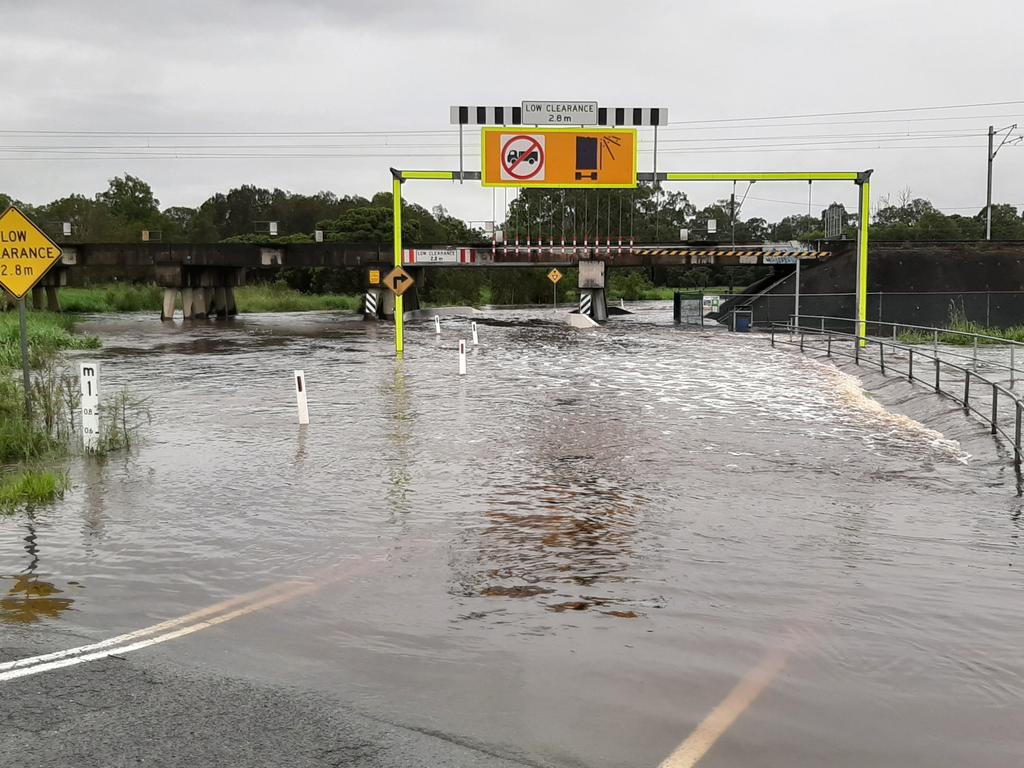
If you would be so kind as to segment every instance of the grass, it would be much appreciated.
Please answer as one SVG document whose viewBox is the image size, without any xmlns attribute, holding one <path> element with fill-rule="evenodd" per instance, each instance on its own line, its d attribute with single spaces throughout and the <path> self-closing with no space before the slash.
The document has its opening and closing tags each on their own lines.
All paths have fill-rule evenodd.
<svg viewBox="0 0 1024 768">
<path fill-rule="evenodd" d="M 359 311 L 362 306 L 362 295 L 330 294 L 304 294 L 290 288 L 278 285 L 250 285 L 234 289 L 239 312 L 283 312 L 306 311 Z"/>
<path fill-rule="evenodd" d="M 0 513 L 8 514 L 25 505 L 49 502 L 63 494 L 69 486 L 67 475 L 63 472 L 57 472 L 46 470 L 26 470 L 0 478 Z"/>
<path fill-rule="evenodd" d="M 94 349 L 99 347 L 101 342 L 96 338 L 73 333 L 73 323 L 68 319 L 56 314 L 34 311 L 29 313 L 28 324 L 30 363 L 33 368 L 39 367 L 52 358 L 60 351 L 68 349 Z M 19 369 L 21 365 L 19 317 L 16 312 L 0 313 L 0 371 Z"/>
<path fill-rule="evenodd" d="M 164 289 L 154 285 L 117 284 L 82 288 L 61 288 L 60 295 L 62 308 L 68 312 L 97 313 L 137 312 L 145 311 L 157 312 L 161 310 Z M 358 311 L 361 307 L 362 297 L 358 295 L 330 294 L 314 295 L 303 293 L 279 284 L 241 286 L 234 290 L 239 312 L 342 311 Z"/>
<path fill-rule="evenodd" d="M 994 328 L 969 320 L 961 308 L 954 305 L 950 308 L 950 319 L 946 329 L 953 332 L 939 333 L 938 341 L 943 344 L 963 346 L 974 346 L 975 338 L 966 334 L 974 334 L 990 337 L 977 339 L 979 345 L 997 345 L 1006 341 L 1024 342 L 1024 326 L 1015 326 L 1007 328 Z M 933 343 L 935 339 L 934 332 L 909 330 L 899 334 L 902 343 L 913 344 Z"/>
<path fill-rule="evenodd" d="M 163 289 L 155 285 L 115 284 L 113 285 L 79 288 L 61 288 L 59 294 L 62 309 L 67 312 L 91 313 L 129 312 L 142 311 L 159 311 L 162 303 Z"/>
</svg>

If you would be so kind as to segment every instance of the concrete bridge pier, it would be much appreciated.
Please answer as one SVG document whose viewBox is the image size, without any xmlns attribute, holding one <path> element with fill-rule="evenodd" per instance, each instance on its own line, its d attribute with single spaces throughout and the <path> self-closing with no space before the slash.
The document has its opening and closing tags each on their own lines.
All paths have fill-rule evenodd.
<svg viewBox="0 0 1024 768">
<path fill-rule="evenodd" d="M 244 270 L 239 268 L 211 268 L 180 265 L 156 265 L 157 284 L 164 288 L 161 316 L 161 320 L 171 320 L 174 316 L 178 296 L 180 292 L 183 320 L 204 319 L 211 316 L 223 318 L 237 314 L 237 306 L 233 288 L 244 283 Z"/>
<path fill-rule="evenodd" d="M 608 318 L 605 287 L 605 275 L 606 267 L 605 262 L 597 260 L 581 260 L 578 265 L 580 302 L 579 313 L 587 315 L 597 322 L 605 322 Z"/>
</svg>

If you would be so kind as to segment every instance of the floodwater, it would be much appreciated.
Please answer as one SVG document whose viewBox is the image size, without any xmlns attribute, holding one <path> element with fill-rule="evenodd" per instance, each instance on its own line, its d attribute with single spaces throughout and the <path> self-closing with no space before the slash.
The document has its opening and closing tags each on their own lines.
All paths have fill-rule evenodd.
<svg viewBox="0 0 1024 768">
<path fill-rule="evenodd" d="M 305 578 L 323 579 L 320 590 L 145 651 L 220 672 L 330 693 L 373 717 L 434 732 L 542 766 L 657 766 L 768 655 L 777 667 L 698 764 L 702 766 L 1004 766 L 1024 764 L 1024 633 L 1021 500 L 1005 454 L 979 424 L 922 389 L 870 375 L 863 383 L 827 362 L 769 345 L 765 337 L 672 326 L 669 307 L 658 304 L 593 332 L 573 331 L 549 310 L 478 313 L 481 346 L 469 350 L 468 376 L 458 377 L 457 339 L 470 339 L 469 317 L 445 318 L 439 339 L 430 320 L 408 324 L 406 359 L 395 362 L 391 329 L 332 314 L 250 316 L 230 322 L 162 324 L 151 316 L 97 317 L 84 325 L 102 338 L 100 386 L 146 399 L 149 417 L 129 454 L 71 462 L 72 490 L 56 505 L 0 521 L 0 619 L 97 640 L 162 621 L 265 586 Z M 297 427 L 292 370 L 306 372 L 311 425 Z"/>
</svg>

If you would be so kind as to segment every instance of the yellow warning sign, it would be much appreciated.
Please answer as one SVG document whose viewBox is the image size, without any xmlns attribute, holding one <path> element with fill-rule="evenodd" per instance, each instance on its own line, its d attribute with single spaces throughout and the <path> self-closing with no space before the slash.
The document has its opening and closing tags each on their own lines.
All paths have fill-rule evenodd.
<svg viewBox="0 0 1024 768">
<path fill-rule="evenodd" d="M 384 277 L 383 284 L 397 296 L 403 295 L 407 290 L 413 286 L 415 282 L 410 274 L 400 267 L 396 267 Z"/>
<path fill-rule="evenodd" d="M 369 269 L 368 281 L 371 286 L 375 286 L 380 284 L 381 279 L 380 275 L 380 271 L 376 269 Z"/>
<path fill-rule="evenodd" d="M 561 272 L 557 269 L 553 268 L 547 275 L 549 279 L 553 284 L 557 284 L 561 280 L 563 276 Z"/>
<path fill-rule="evenodd" d="M 62 249 L 15 207 L 11 206 L 0 217 L 0 285 L 16 298 L 22 298 L 36 285 L 50 268 L 60 260 Z"/>
<path fill-rule="evenodd" d="M 482 128 L 482 186 L 542 187 L 549 188 L 578 187 L 617 188 L 632 188 L 637 186 L 637 129 L 581 128 L 501 128 Z"/>
</svg>

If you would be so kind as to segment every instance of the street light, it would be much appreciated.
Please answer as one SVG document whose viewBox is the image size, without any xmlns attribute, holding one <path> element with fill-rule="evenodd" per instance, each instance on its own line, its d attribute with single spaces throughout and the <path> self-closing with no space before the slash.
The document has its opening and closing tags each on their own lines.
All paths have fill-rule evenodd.
<svg viewBox="0 0 1024 768">
<path fill-rule="evenodd" d="M 1011 139 L 1012 132 L 1018 127 L 1014 124 L 996 131 L 990 124 L 988 131 L 987 189 L 986 218 L 986 240 L 991 240 L 991 223 L 992 189 L 993 160 L 998 152 L 1007 141 Z M 1002 137 L 998 147 L 993 148 L 995 136 L 1005 132 L 1006 135 Z M 1019 142 L 1021 137 L 1015 137 L 1014 141 Z"/>
</svg>

